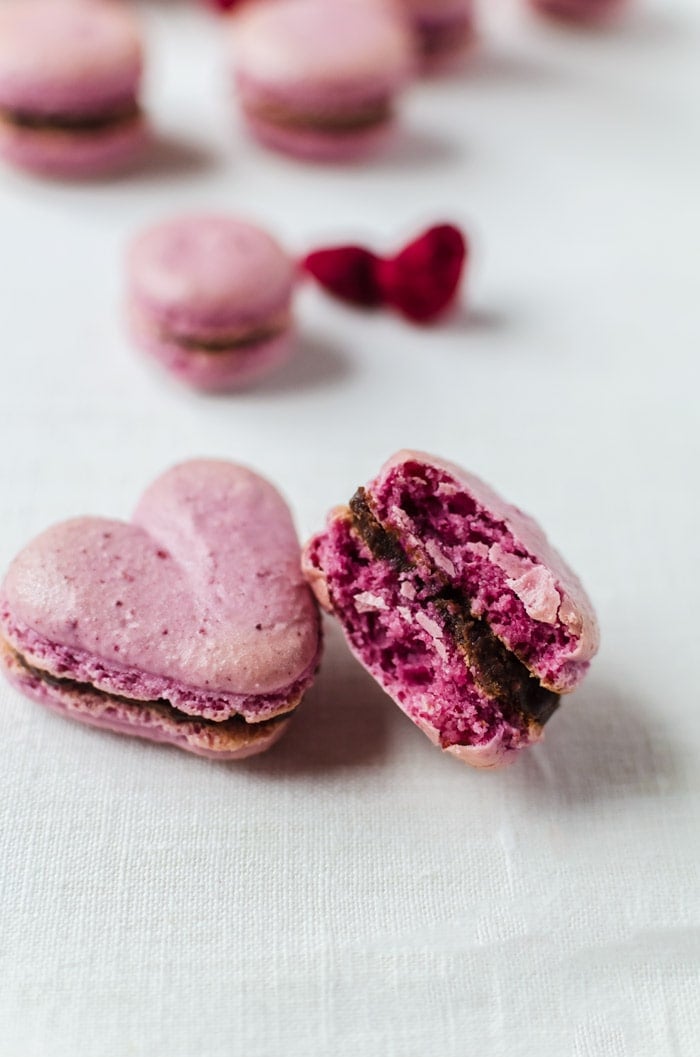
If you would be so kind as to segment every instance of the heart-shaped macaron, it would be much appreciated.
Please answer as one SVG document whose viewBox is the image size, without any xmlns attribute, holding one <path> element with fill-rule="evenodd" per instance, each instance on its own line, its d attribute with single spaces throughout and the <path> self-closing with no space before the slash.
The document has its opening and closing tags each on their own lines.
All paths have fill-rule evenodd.
<svg viewBox="0 0 700 1057">
<path fill-rule="evenodd" d="M 300 571 L 300 550 L 289 509 L 273 486 L 249 470 L 224 461 L 190 461 L 168 471 L 145 492 L 130 523 L 87 516 L 58 524 L 35 539 L 13 560 L 0 592 L 1 659 L 7 675 L 23 692 L 58 711 L 89 724 L 178 746 L 203 756 L 229 760 L 263 751 L 279 737 L 313 678 L 321 648 L 318 610 Z"/>
</svg>

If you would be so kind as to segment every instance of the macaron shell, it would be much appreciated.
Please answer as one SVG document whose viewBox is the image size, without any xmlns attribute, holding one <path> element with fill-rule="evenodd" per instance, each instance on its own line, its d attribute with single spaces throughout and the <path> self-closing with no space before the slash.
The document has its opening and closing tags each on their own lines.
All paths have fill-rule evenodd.
<svg viewBox="0 0 700 1057">
<path fill-rule="evenodd" d="M 141 75 L 142 55 L 138 26 L 127 6 L 108 0 L 15 0 L 0 6 L 0 107 L 24 109 L 34 113 L 94 113 L 134 95 Z"/>
<path fill-rule="evenodd" d="M 288 727 L 289 719 L 281 718 L 262 724 L 236 724 L 233 730 L 225 724 L 202 723 L 194 719 L 190 721 L 178 719 L 162 706 L 143 703 L 133 704 L 90 691 L 49 683 L 27 671 L 10 649 L 0 643 L 0 665 L 9 681 L 18 690 L 51 710 L 90 726 L 174 746 L 199 756 L 226 761 L 245 758 L 265 751 L 278 741 Z"/>
<path fill-rule="evenodd" d="M 102 660 L 123 670 L 174 681 L 212 693 L 262 695 L 283 691 L 315 666 L 320 648 L 316 605 L 301 575 L 298 541 L 287 505 L 274 488 L 253 472 L 226 462 L 202 460 L 182 464 L 162 476 L 145 492 L 131 524 L 86 517 L 54 526 L 27 546 L 11 565 L 2 588 L 6 638 L 26 656 L 11 628 L 23 627 L 23 640 L 62 645 L 65 651 L 93 659 L 91 681 Z M 52 673 L 76 679 L 74 671 Z"/>
<path fill-rule="evenodd" d="M 0 119 L 0 156 L 13 166 L 38 175 L 61 178 L 88 178 L 125 171 L 135 165 L 145 152 L 151 140 L 151 133 L 142 118 L 95 132 L 77 134 L 56 129 L 41 129 L 20 127 Z"/>
<path fill-rule="evenodd" d="M 273 238 L 256 226 L 229 216 L 195 215 L 165 221 L 145 231 L 130 246 L 127 262 L 130 300 L 142 317 L 174 334 L 191 337 L 210 338 L 234 328 L 264 324 L 273 316 L 289 310 L 296 273 L 294 262 Z"/>
<path fill-rule="evenodd" d="M 293 355 L 296 342 L 295 334 L 291 328 L 271 339 L 246 347 L 235 348 L 230 351 L 220 350 L 215 353 L 188 348 L 163 338 L 157 331 L 153 331 L 135 312 L 131 314 L 131 328 L 135 343 L 181 382 L 203 392 L 233 392 L 249 387 L 283 366 Z"/>
<path fill-rule="evenodd" d="M 256 140 L 267 148 L 301 160 L 332 164 L 361 161 L 389 147 L 396 134 L 396 123 L 390 120 L 374 127 L 360 131 L 329 134 L 299 127 L 284 127 L 261 121 L 246 115 L 247 124 Z"/>
<path fill-rule="evenodd" d="M 245 7 L 231 19 L 237 74 L 267 88 L 283 88 L 287 91 L 305 91 L 310 86 L 323 89 L 329 102 L 343 99 L 344 93 L 354 94 L 360 85 L 365 96 L 392 94 L 406 83 L 413 69 L 413 46 L 407 27 L 391 4 L 362 0 L 286 0 L 282 5 L 275 0 L 263 0 Z"/>
<path fill-rule="evenodd" d="M 488 742 L 474 745 L 452 745 L 446 748 L 441 745 L 439 732 L 427 722 L 413 716 L 408 716 L 436 747 L 441 748 L 446 755 L 452 756 L 460 762 L 481 770 L 495 769 L 510 765 L 515 762 L 522 750 L 542 740 L 544 736 L 544 730 L 535 724 L 529 727 L 530 740 L 522 743 L 516 748 L 510 748 L 502 735 L 497 735 Z M 402 703 L 396 702 L 400 708 Z"/>
</svg>

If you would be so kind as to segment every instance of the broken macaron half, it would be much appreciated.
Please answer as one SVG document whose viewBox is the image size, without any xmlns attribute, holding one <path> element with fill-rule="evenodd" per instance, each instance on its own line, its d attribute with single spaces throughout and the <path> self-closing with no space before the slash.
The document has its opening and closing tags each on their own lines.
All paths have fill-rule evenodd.
<svg viewBox="0 0 700 1057">
<path fill-rule="evenodd" d="M 512 761 L 519 750 L 539 741 L 562 696 L 580 684 L 598 647 L 598 628 L 594 611 L 580 580 L 550 544 L 537 522 L 501 498 L 481 480 L 453 464 L 420 452 L 401 451 L 388 461 L 370 484 L 357 490 L 348 505 L 331 511 L 325 529 L 308 541 L 304 559 L 306 576 L 322 606 L 340 620 L 352 652 L 414 723 L 442 750 L 476 767 L 492 768 Z"/>
</svg>

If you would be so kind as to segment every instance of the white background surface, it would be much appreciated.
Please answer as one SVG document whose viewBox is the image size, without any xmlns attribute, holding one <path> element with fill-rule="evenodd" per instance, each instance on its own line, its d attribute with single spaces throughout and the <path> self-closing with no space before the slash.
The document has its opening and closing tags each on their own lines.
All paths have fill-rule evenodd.
<svg viewBox="0 0 700 1057">
<path fill-rule="evenodd" d="M 700 243 L 700 9 L 694 0 L 656 0 L 610 35 L 565 33 L 513 12 L 512 4 L 484 3 L 488 38 L 467 76 L 417 87 L 406 104 L 404 141 L 391 156 L 356 170 L 307 168 L 252 148 L 231 119 L 221 77 L 218 24 L 191 6 L 162 2 L 145 8 L 151 51 L 148 97 L 155 120 L 175 140 L 143 175 L 79 188 L 0 176 L 2 504 L 1 565 L 50 522 L 82 512 L 126 517 L 145 483 L 175 461 L 195 455 L 225 455 L 257 467 L 285 490 L 305 536 L 401 445 L 418 446 L 463 462 L 539 518 L 586 582 L 600 611 L 604 645 L 587 682 L 551 722 L 545 742 L 503 773 L 477 773 L 439 755 L 353 662 L 332 628 L 321 676 L 286 740 L 266 757 L 240 765 L 218 765 L 70 724 L 0 686 L 0 1051 L 4 1057 L 567 1057 L 695 1057 L 700 1051 L 700 950 L 698 720 L 698 247 Z M 440 328 L 421 332 L 389 316 L 353 314 L 307 289 L 298 300 L 304 347 L 293 365 L 255 391 L 229 399 L 191 395 L 142 362 L 121 333 L 123 244 L 143 222 L 186 208 L 226 208 L 260 219 L 297 251 L 350 234 L 392 247 L 426 222 L 446 218 L 465 223 L 475 243 L 469 310 Z"/>
</svg>

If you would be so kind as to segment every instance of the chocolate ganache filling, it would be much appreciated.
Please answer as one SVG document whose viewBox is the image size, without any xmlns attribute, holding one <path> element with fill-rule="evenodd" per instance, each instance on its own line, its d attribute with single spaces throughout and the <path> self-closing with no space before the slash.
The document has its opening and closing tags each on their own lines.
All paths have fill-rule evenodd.
<svg viewBox="0 0 700 1057">
<path fill-rule="evenodd" d="M 209 339 L 200 339 L 178 335 L 163 331 L 163 338 L 172 341 L 182 348 L 192 351 L 206 352 L 212 354 L 233 352 L 252 348 L 279 337 L 285 329 L 281 324 L 277 326 L 261 326 L 251 330 L 248 333 Z"/>
<path fill-rule="evenodd" d="M 131 100 L 121 105 L 99 113 L 80 114 L 56 113 L 39 113 L 16 109 L 1 109 L 0 115 L 6 122 L 18 128 L 30 130 L 49 130 L 69 132 L 77 134 L 92 134 L 133 121 L 139 117 L 141 112 L 137 100 Z"/>
<path fill-rule="evenodd" d="M 297 111 L 278 103 L 267 101 L 248 108 L 251 116 L 264 122 L 284 128 L 309 129 L 320 133 L 335 134 L 358 132 L 381 125 L 391 118 L 392 110 L 390 101 L 383 99 L 373 101 L 344 112 Z"/>
<path fill-rule="evenodd" d="M 166 699 L 156 700 L 139 700 L 109 693 L 96 687 L 92 684 L 55 676 L 47 671 L 33 666 L 15 649 L 0 639 L 1 648 L 5 651 L 12 666 L 29 676 L 47 685 L 79 694 L 86 694 L 136 709 L 140 707 L 147 707 L 157 710 L 173 722 L 180 724 L 194 724 L 229 733 L 242 732 L 258 733 L 288 718 L 286 715 L 273 717 L 260 723 L 250 724 L 241 716 L 233 716 L 221 721 L 214 720 L 182 712 L 169 703 Z"/>
</svg>

